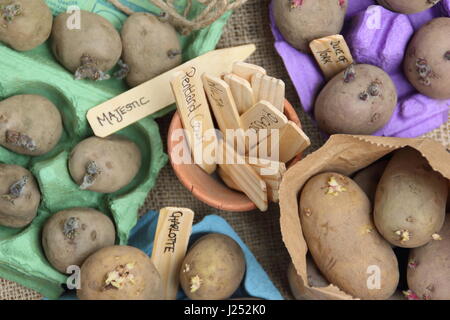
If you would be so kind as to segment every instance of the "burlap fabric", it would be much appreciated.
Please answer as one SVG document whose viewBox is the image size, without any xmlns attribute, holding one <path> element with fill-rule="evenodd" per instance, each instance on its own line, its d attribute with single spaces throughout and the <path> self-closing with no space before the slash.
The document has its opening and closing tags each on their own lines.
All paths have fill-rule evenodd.
<svg viewBox="0 0 450 320">
<path fill-rule="evenodd" d="M 196 214 L 196 221 L 201 220 L 205 215 L 214 214 L 220 215 L 229 222 L 251 250 L 277 287 L 286 298 L 292 298 L 289 289 L 286 272 L 289 261 L 289 256 L 283 244 L 279 226 L 279 209 L 277 205 L 271 205 L 268 212 L 229 213 L 213 209 L 197 200 L 181 185 L 168 164 L 161 172 L 156 186 L 150 193 L 141 212 L 152 209 L 156 210 L 165 206 L 177 206 L 188 207 L 194 210 Z M 300 102 L 281 60 L 276 53 L 273 47 L 273 39 L 268 23 L 268 7 L 270 0 L 251 0 L 233 15 L 224 31 L 219 47 L 228 47 L 250 43 L 255 43 L 258 51 L 250 58 L 249 62 L 262 66 L 267 70 L 270 75 L 283 79 L 286 83 L 287 90 L 286 92 L 287 98 L 296 108 L 302 122 L 303 128 L 312 141 L 312 146 L 307 150 L 307 154 L 319 148 L 325 142 L 308 117 L 300 110 Z M 0 299 L 41 299 L 40 295 L 15 283 L 0 279 Z M 450 147 L 450 120 L 446 125 L 426 135 Z M 166 140 L 171 114 L 157 121 L 160 123 L 162 138 Z"/>
</svg>

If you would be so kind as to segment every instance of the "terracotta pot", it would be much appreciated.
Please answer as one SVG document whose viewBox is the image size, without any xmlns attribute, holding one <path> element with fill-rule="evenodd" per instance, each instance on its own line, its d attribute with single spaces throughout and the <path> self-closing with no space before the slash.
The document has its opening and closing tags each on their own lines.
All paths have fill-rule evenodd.
<svg viewBox="0 0 450 320">
<path fill-rule="evenodd" d="M 254 203 L 244 194 L 234 190 L 225 185 L 219 177 L 215 174 L 211 175 L 208 174 L 195 164 L 175 164 L 172 160 L 171 153 L 175 145 L 179 144 L 181 139 L 177 140 L 171 139 L 173 132 L 178 129 L 182 129 L 182 123 L 177 111 L 173 117 L 169 128 L 168 137 L 168 152 L 172 167 L 179 180 L 186 188 L 192 192 L 193 196 L 212 207 L 225 211 L 240 212 L 250 211 L 256 209 Z M 288 119 L 301 126 L 300 121 L 292 105 L 285 99 L 285 105 L 284 112 Z M 288 163 L 290 167 L 302 158 L 301 154 Z"/>
</svg>

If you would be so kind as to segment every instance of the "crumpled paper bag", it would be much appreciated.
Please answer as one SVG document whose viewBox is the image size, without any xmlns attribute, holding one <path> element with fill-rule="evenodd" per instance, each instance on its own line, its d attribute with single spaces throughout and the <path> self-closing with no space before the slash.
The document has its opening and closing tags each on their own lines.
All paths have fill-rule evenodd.
<svg viewBox="0 0 450 320">
<path fill-rule="evenodd" d="M 394 113 L 389 123 L 373 135 L 380 136 L 403 137 L 409 138 L 417 137 L 435 129 L 448 121 L 448 116 L 450 100 L 435 100 L 418 93 L 410 84 L 403 74 L 402 67 L 403 57 L 408 43 L 416 30 L 425 23 L 436 17 L 450 16 L 450 0 L 442 0 L 438 5 L 424 12 L 412 15 L 405 15 L 392 12 L 380 6 L 373 0 L 350 0 L 345 24 L 342 32 L 350 48 L 356 62 L 370 64 L 380 67 L 390 74 L 398 90 L 399 100 Z M 275 41 L 275 48 L 282 58 L 302 103 L 303 109 L 312 116 L 315 98 L 325 84 L 325 80 L 314 58 L 310 55 L 302 53 L 288 44 L 277 28 L 271 12 L 271 26 Z"/>
<path fill-rule="evenodd" d="M 299 193 L 306 182 L 312 177 L 323 172 L 333 171 L 346 175 L 350 175 L 362 169 L 395 150 L 409 146 L 417 150 L 427 159 L 429 164 L 434 170 L 439 172 L 450 181 L 450 153 L 439 143 L 430 139 L 407 139 L 367 136 L 333 135 L 323 147 L 308 156 L 289 169 L 284 176 L 280 188 L 280 223 L 283 240 L 290 255 L 298 276 L 298 284 L 310 298 L 336 300 L 346 300 L 356 298 L 347 294 L 334 285 L 322 288 L 309 287 L 306 258 L 308 250 L 307 244 L 303 236 L 298 207 L 299 203 Z"/>
</svg>

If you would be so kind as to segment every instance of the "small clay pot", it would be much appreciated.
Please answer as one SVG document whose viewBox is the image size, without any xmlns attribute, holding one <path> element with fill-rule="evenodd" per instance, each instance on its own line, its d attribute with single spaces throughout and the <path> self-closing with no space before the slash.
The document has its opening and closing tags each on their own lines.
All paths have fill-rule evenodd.
<svg viewBox="0 0 450 320">
<path fill-rule="evenodd" d="M 244 212 L 256 209 L 255 204 L 243 193 L 234 190 L 225 185 L 220 178 L 208 174 L 195 164 L 176 164 L 172 161 L 171 154 L 173 149 L 181 140 L 171 140 L 172 134 L 175 130 L 183 128 L 178 112 L 176 112 L 173 117 L 169 128 L 168 137 L 168 152 L 172 167 L 179 180 L 186 188 L 192 192 L 193 196 L 212 207 L 221 210 L 235 212 Z M 285 99 L 284 113 L 290 121 L 292 121 L 301 127 L 301 123 L 295 110 L 289 102 Z M 287 164 L 288 167 L 296 163 L 303 157 L 299 154 Z"/>
</svg>

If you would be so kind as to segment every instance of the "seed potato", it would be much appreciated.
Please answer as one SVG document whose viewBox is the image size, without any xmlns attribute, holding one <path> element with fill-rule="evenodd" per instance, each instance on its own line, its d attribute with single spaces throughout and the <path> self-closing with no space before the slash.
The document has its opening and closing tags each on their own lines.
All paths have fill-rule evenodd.
<svg viewBox="0 0 450 320">
<path fill-rule="evenodd" d="M 386 125 L 390 119 L 393 113 L 397 103 L 397 93 L 396 88 L 389 75 L 381 69 L 371 65 L 359 64 L 351 66 L 337 75 L 328 82 L 317 97 L 315 104 L 315 117 L 320 129 L 329 134 L 348 134 L 371 135 Z"/>
<path fill-rule="evenodd" d="M 435 99 L 450 99 L 450 18 L 446 17 L 433 19 L 423 26 L 415 33 L 407 49 L 404 61 L 404 72 L 410 83 L 421 93 Z"/>
<path fill-rule="evenodd" d="M 353 179 L 366 194 L 373 205 L 375 197 L 377 186 L 381 178 L 388 163 L 387 159 L 375 163 L 360 171 L 355 175 Z"/>
<path fill-rule="evenodd" d="M 41 197 L 39 189 L 34 177 L 27 169 L 16 165 L 0 164 L 0 225 L 15 228 L 21 228 L 26 226 L 31 223 L 36 216 Z"/>
<path fill-rule="evenodd" d="M 228 236 L 220 234 L 208 234 L 198 239 L 189 250 L 182 264 L 180 275 L 180 283 L 182 288 L 188 297 L 194 300 L 224 300 L 230 298 L 239 287 L 243 279 L 246 267 L 245 258 L 242 250 L 238 244 Z"/>
<path fill-rule="evenodd" d="M 79 20 L 76 13 L 62 13 L 56 17 L 54 23 L 52 31 L 52 49 L 55 57 L 64 67 L 74 74 L 77 79 L 103 80 L 109 78 L 104 74 L 116 65 L 122 53 L 122 42 L 119 34 L 112 24 L 100 15 L 86 11 L 80 10 Z M 79 22 L 79 27 L 75 24 Z"/>
<path fill-rule="evenodd" d="M 26 51 L 31 50 L 45 42 L 49 37 L 52 29 L 53 17 L 51 12 L 44 0 L 0 0 L 0 41 L 5 43 L 15 50 L 20 51 Z"/>
<path fill-rule="evenodd" d="M 448 188 L 446 179 L 432 169 L 425 158 L 417 151 L 411 148 L 406 148 L 395 152 L 386 169 L 378 185 L 375 199 L 374 214 L 374 219 L 377 229 L 387 241 L 396 246 L 407 248 L 413 248 L 422 246 L 432 240 L 432 235 L 441 229 L 445 218 L 445 210 Z"/>
<path fill-rule="evenodd" d="M 355 298 L 368 299 L 388 299 L 395 291 L 399 281 L 399 275 L 397 258 L 389 244 L 380 236 L 372 222 L 370 201 L 365 194 L 353 180 L 340 174 L 332 172 L 328 172 L 317 175 L 309 180 L 303 188 L 300 199 L 300 215 L 303 233 L 311 254 L 318 268 L 327 280 Z"/>
<path fill-rule="evenodd" d="M 426 300 L 450 300 L 450 214 L 447 214 L 447 218 L 443 228 L 439 231 L 437 239 L 428 243 L 424 246 L 417 248 L 411 250 L 407 274 L 408 287 L 420 298 Z"/>
<path fill-rule="evenodd" d="M 81 189 L 104 193 L 112 193 L 117 191 L 129 184 L 137 174 L 141 166 L 141 153 L 137 145 L 128 139 L 117 136 L 112 136 L 108 138 L 91 137 L 82 141 L 72 150 L 69 161 L 69 171 L 74 181 L 79 185 Z"/>
<path fill-rule="evenodd" d="M 0 102 L 0 145 L 10 150 L 20 154 L 35 156 L 42 155 L 52 150 L 59 141 L 62 134 L 63 126 L 60 112 L 50 100 L 38 95 L 15 95 Z"/>
<path fill-rule="evenodd" d="M 310 53 L 309 43 L 313 40 L 324 37 L 339 34 L 343 26 L 345 16 L 348 4 L 348 0 L 305 0 L 301 1 L 295 0 L 275 0 L 272 2 L 273 8 L 273 12 L 276 24 L 286 41 L 296 48 L 303 52 Z"/>
<path fill-rule="evenodd" d="M 154 15 L 147 13 L 133 13 L 126 21 L 122 29 L 121 34 L 123 45 L 123 59 L 129 68 L 129 73 L 126 79 L 127 83 L 132 87 L 139 85 L 163 73 L 172 69 L 181 63 L 181 46 L 176 32 L 173 26 L 168 23 L 162 22 Z"/>
<path fill-rule="evenodd" d="M 435 5 L 441 1 L 439 0 L 378 0 L 378 3 L 387 9 L 393 11 L 406 14 L 411 14 L 421 12 L 427 10 Z"/>
<path fill-rule="evenodd" d="M 150 258 L 142 251 L 136 248 L 128 246 L 112 246 L 101 249 L 88 257 L 81 267 L 81 281 L 80 279 L 81 288 L 77 292 L 78 298 L 82 300 L 159 300 L 163 299 L 163 290 L 161 277 Z"/>
<path fill-rule="evenodd" d="M 115 227 L 111 220 L 104 214 L 96 210 L 88 208 L 74 208 L 61 211 L 55 214 L 48 220 L 44 226 L 42 234 L 42 245 L 47 258 L 51 265 L 61 272 L 66 273 L 68 267 L 74 265 L 80 267 L 87 257 L 102 248 L 114 245 L 115 239 Z"/>
</svg>

